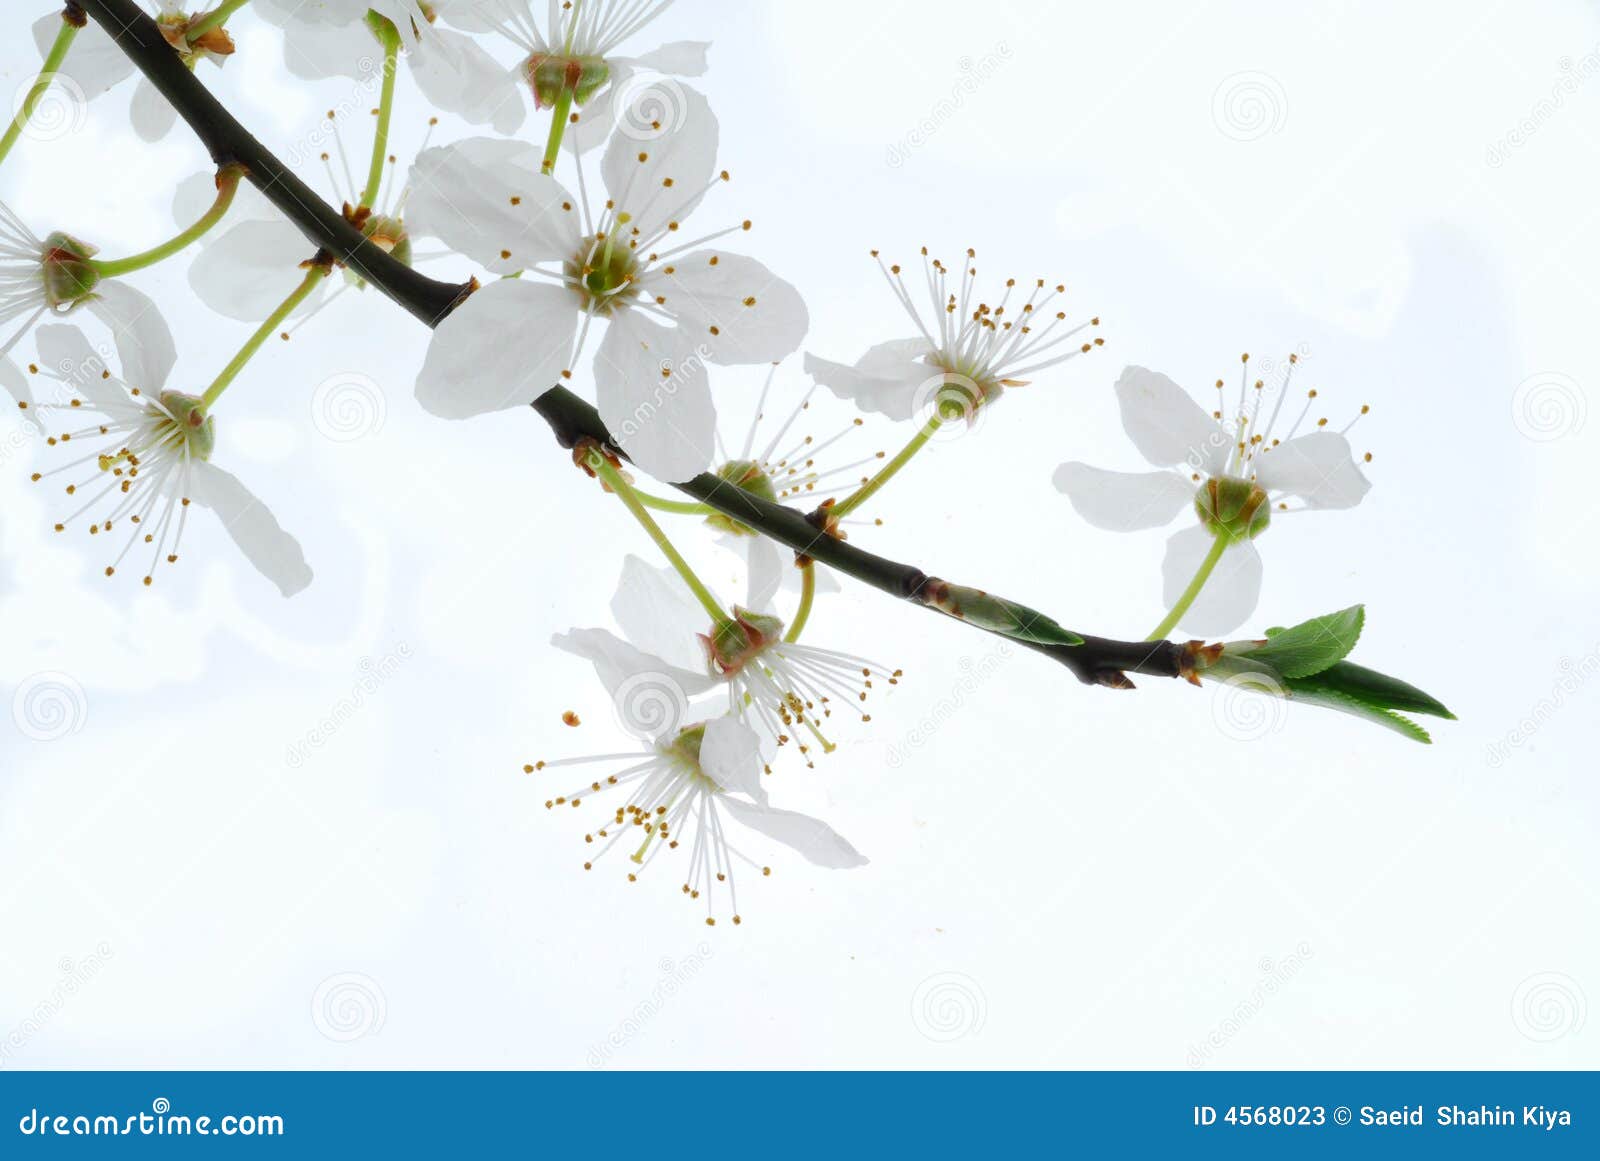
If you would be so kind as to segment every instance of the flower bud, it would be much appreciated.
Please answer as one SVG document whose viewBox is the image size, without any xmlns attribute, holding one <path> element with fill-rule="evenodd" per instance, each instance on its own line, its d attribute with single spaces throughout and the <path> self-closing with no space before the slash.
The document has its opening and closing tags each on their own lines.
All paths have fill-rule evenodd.
<svg viewBox="0 0 1600 1161">
<path fill-rule="evenodd" d="M 755 613 L 739 606 L 733 606 L 733 620 L 726 620 L 714 628 L 712 634 L 701 638 L 706 649 L 709 661 L 718 672 L 725 675 L 735 673 L 767 647 L 780 639 L 784 628 L 784 622 L 776 616 Z"/>
<path fill-rule="evenodd" d="M 610 79 L 609 67 L 603 58 L 596 56 L 570 56 L 555 54 L 534 53 L 523 65 L 523 73 L 533 92 L 537 108 L 554 106 L 564 91 L 571 91 L 575 105 L 581 106 Z"/>
<path fill-rule="evenodd" d="M 361 232 L 379 248 L 407 266 L 411 266 L 412 250 L 409 236 L 400 218 L 371 213 L 361 224 Z"/>
<path fill-rule="evenodd" d="M 1216 535 L 1242 541 L 1253 538 L 1266 529 L 1270 521 L 1270 507 L 1266 493 L 1252 481 L 1226 476 L 1209 478 L 1196 495 L 1195 507 L 1200 520 Z"/>
<path fill-rule="evenodd" d="M 777 500 L 776 490 L 769 476 L 764 472 L 755 460 L 736 460 L 727 462 L 715 469 L 714 473 L 718 479 L 762 500 L 773 502 Z M 721 513 L 714 513 L 706 518 L 706 523 L 717 530 L 734 535 L 755 535 L 752 529 L 740 522 Z"/>
<path fill-rule="evenodd" d="M 57 230 L 46 237 L 41 261 L 45 301 L 54 309 L 63 310 L 78 305 L 90 296 L 101 278 L 91 259 L 97 248 Z"/>
</svg>

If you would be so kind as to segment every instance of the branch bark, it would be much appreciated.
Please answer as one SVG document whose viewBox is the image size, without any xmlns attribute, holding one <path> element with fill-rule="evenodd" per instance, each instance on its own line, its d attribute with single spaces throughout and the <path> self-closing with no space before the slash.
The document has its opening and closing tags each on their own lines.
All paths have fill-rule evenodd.
<svg viewBox="0 0 1600 1161">
<path fill-rule="evenodd" d="M 455 284 L 429 278 L 399 261 L 365 238 L 339 211 L 325 202 L 243 127 L 180 60 L 136 0 L 74 0 L 69 8 L 83 10 L 96 21 L 172 105 L 210 152 L 214 163 L 242 165 L 249 180 L 321 251 L 352 270 L 425 324 L 433 328 L 474 289 L 474 283 Z M 933 600 L 944 583 L 913 566 L 878 556 L 823 532 L 797 509 L 762 500 L 705 472 L 676 488 L 790 548 L 878 590 L 938 612 Z M 1180 676 L 1184 646 L 1170 642 L 1123 641 L 1080 634 L 1083 643 L 1072 646 L 1017 640 L 1063 664 L 1083 682 L 1130 689 L 1127 672 L 1169 677 Z M 616 450 L 595 408 L 563 387 L 553 387 L 532 405 L 567 449 L 589 439 Z"/>
</svg>

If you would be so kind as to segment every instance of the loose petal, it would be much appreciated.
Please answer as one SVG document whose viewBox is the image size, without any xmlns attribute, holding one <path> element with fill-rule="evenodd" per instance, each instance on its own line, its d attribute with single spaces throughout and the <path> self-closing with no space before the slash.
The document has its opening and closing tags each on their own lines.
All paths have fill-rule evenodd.
<svg viewBox="0 0 1600 1161">
<path fill-rule="evenodd" d="M 498 273 L 509 274 L 546 260 L 568 258 L 576 252 L 581 238 L 576 201 L 556 180 L 540 172 L 541 153 L 525 142 L 479 137 L 421 152 L 410 172 L 406 222 L 414 234 L 438 236 L 447 246 Z"/>
<path fill-rule="evenodd" d="M 715 437 L 715 415 L 704 358 L 674 329 L 663 328 L 642 317 L 637 310 L 623 309 L 614 315 L 594 361 L 594 374 L 598 404 L 602 419 L 615 440 L 640 468 L 667 482 L 685 481 L 705 469 L 711 459 Z"/>
<path fill-rule="evenodd" d="M 564 370 L 568 369 L 578 318 L 575 301 L 564 288 L 513 279 L 501 279 L 475 292 L 435 328 L 415 387 L 418 400 L 427 411 L 442 418 L 459 419 L 528 404 L 558 383 Z"/>
<path fill-rule="evenodd" d="M 1271 448 L 1257 458 L 1257 482 L 1269 492 L 1283 492 L 1298 496 L 1310 507 L 1328 509 L 1350 508 L 1359 504 L 1371 486 L 1355 462 L 1349 443 L 1342 433 L 1319 431 L 1291 439 Z"/>
<path fill-rule="evenodd" d="M 1236 629 L 1252 615 L 1258 602 L 1262 577 L 1262 560 L 1252 541 L 1236 541 L 1224 553 L 1195 602 L 1179 622 L 1179 627 L 1197 636 L 1216 637 Z M 1169 538 L 1163 567 L 1164 601 L 1169 608 L 1175 604 L 1188 586 L 1214 544 L 1214 537 L 1206 527 L 1198 524 L 1175 533 Z"/>
<path fill-rule="evenodd" d="M 1126 473 L 1105 470 L 1077 462 L 1068 462 L 1059 466 L 1052 478 L 1056 488 L 1067 495 L 1077 513 L 1094 526 L 1114 531 L 1131 531 L 1165 525 L 1195 498 L 1196 484 L 1177 472 Z"/>
<path fill-rule="evenodd" d="M 759 739 L 753 731 L 735 718 L 724 716 L 705 723 L 699 757 L 701 770 L 725 791 L 746 794 L 759 804 L 766 804 L 767 794 L 762 782 L 763 764 Z"/>
<path fill-rule="evenodd" d="M 1151 463 L 1159 467 L 1183 466 L 1207 476 L 1221 471 L 1233 446 L 1231 435 L 1168 376 L 1136 366 L 1125 368 L 1115 386 L 1124 427 L 1139 452 Z"/>
<path fill-rule="evenodd" d="M 711 676 L 676 667 L 602 629 L 573 629 L 567 633 L 554 635 L 550 641 L 556 648 L 589 661 L 612 699 L 626 727 L 640 736 L 655 737 L 672 733 L 686 722 L 682 720 L 688 709 L 687 698 L 709 691 L 715 683 Z"/>
<path fill-rule="evenodd" d="M 797 290 L 754 258 L 707 249 L 688 254 L 652 270 L 643 283 L 643 290 L 679 321 L 696 345 L 704 346 L 712 362 L 735 365 L 778 362 L 793 352 L 805 336 L 809 321 L 807 309 Z"/>
<path fill-rule="evenodd" d="M 215 512 L 232 538 L 253 566 L 276 585 L 284 597 L 290 597 L 305 589 L 312 581 L 312 572 L 296 539 L 284 531 L 268 509 L 233 475 L 209 463 L 196 461 L 190 468 L 187 498 Z"/>
<path fill-rule="evenodd" d="M 920 337 L 882 343 L 873 347 L 853 366 L 833 362 L 808 353 L 804 359 L 804 370 L 817 382 L 826 386 L 840 398 L 853 402 L 863 410 L 880 414 L 897 421 L 909 420 L 914 415 L 919 390 L 935 372 L 923 359 L 931 352 L 927 341 Z"/>
<path fill-rule="evenodd" d="M 846 840 L 824 822 L 799 813 L 749 804 L 730 798 L 721 802 L 733 817 L 742 824 L 792 848 L 816 865 L 837 869 L 845 869 L 866 865 L 868 861 Z"/>
</svg>

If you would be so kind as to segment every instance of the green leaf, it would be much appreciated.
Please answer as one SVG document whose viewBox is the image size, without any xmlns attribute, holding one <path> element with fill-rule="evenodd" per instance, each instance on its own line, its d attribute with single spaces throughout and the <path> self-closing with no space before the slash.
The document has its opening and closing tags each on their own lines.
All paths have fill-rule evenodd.
<svg viewBox="0 0 1600 1161">
<path fill-rule="evenodd" d="M 1399 679 L 1348 661 L 1342 661 L 1309 677 L 1291 680 L 1291 687 L 1346 697 L 1376 709 L 1406 711 L 1455 720 L 1455 715 L 1429 694 Z"/>
<path fill-rule="evenodd" d="M 1360 636 L 1364 623 L 1364 607 L 1357 605 L 1341 611 L 1317 617 L 1289 628 L 1270 631 L 1266 642 L 1248 651 L 1248 656 L 1255 661 L 1264 662 L 1288 679 L 1307 677 L 1324 671 L 1340 662 L 1352 650 Z"/>
<path fill-rule="evenodd" d="M 1425 729 L 1402 715 L 1333 689 L 1306 688 L 1296 682 L 1290 688 L 1290 699 L 1337 710 L 1374 722 L 1422 744 L 1431 744 L 1432 738 Z"/>
</svg>

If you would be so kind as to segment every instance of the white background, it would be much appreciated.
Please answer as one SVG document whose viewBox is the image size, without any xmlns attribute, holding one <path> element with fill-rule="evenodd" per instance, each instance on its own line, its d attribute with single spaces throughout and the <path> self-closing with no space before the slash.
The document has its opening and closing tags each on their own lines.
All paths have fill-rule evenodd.
<svg viewBox="0 0 1600 1161">
<path fill-rule="evenodd" d="M 703 221 L 756 219 L 745 244 L 807 295 L 811 350 L 844 361 L 908 328 L 867 257 L 976 249 L 986 274 L 1066 281 L 1076 313 L 1101 315 L 1107 348 L 1008 396 L 976 434 L 928 450 L 885 493 L 863 545 L 1040 606 L 1079 630 L 1138 637 L 1159 618 L 1162 532 L 1116 535 L 1085 526 L 1049 481 L 1065 458 L 1136 470 L 1110 387 L 1126 361 L 1162 369 L 1199 392 L 1248 350 L 1261 359 L 1297 350 L 1335 421 L 1372 404 L 1355 437 L 1375 487 L 1358 510 L 1285 519 L 1259 542 L 1268 564 L 1257 628 L 1365 601 L 1361 660 L 1418 682 L 1458 712 L 1427 749 L 1338 714 L 1250 702 L 1151 678 L 1134 694 L 1084 688 L 1050 662 L 852 585 L 820 607 L 808 636 L 903 666 L 907 680 L 814 771 L 780 770 L 781 802 L 827 816 L 873 863 L 829 873 L 773 853 L 774 877 L 746 887 L 743 927 L 704 927 L 667 871 L 627 885 L 618 865 L 583 874 L 582 821 L 542 809 L 553 783 L 520 772 L 532 758 L 609 750 L 625 739 L 588 667 L 545 644 L 569 625 L 603 624 L 623 552 L 650 546 L 524 412 L 450 425 L 422 414 L 410 396 L 427 332 L 371 291 L 347 294 L 286 344 L 274 340 L 219 409 L 225 459 L 300 537 L 318 576 L 309 592 L 284 603 L 211 525 L 195 523 L 184 562 L 149 590 L 104 578 L 96 544 L 49 534 L 57 499 L 26 483 L 47 455 L 0 417 L 0 1066 L 1600 1067 L 1595 764 L 1600 667 L 1594 466 L 1599 448 L 1600 16 L 1586 3 L 1066 5 L 818 0 L 803 5 L 678 4 L 629 50 L 679 38 L 713 39 L 709 93 L 734 183 L 708 201 Z M 125 124 L 129 84 L 96 101 L 56 140 L 24 139 L 0 172 L 0 193 L 39 232 L 60 227 L 122 255 L 168 236 L 172 187 L 208 160 L 181 125 L 158 147 L 140 144 Z M 228 66 L 197 73 L 272 147 L 301 147 L 352 85 L 288 83 L 278 32 L 244 13 Z M 201 388 L 249 332 L 197 303 L 178 260 L 135 281 L 161 300 L 180 345 L 179 386 Z M 378 383 L 384 408 L 340 441 L 314 406 L 318 384 L 356 372 Z M 20 7 L 3 18 L 6 97 L 38 68 Z M 22 728 L 41 673 L 70 691 L 64 726 Z M 761 372 L 734 369 L 713 380 L 734 431 L 750 410 Z M 712 581 L 732 592 L 733 563 L 690 523 L 675 525 Z M 425 113 L 403 72 L 394 151 L 415 150 Z M 891 449 L 911 433 L 874 420 L 869 439 Z M 446 117 L 435 142 L 471 131 Z M 366 154 L 359 116 L 346 145 Z"/>
</svg>

